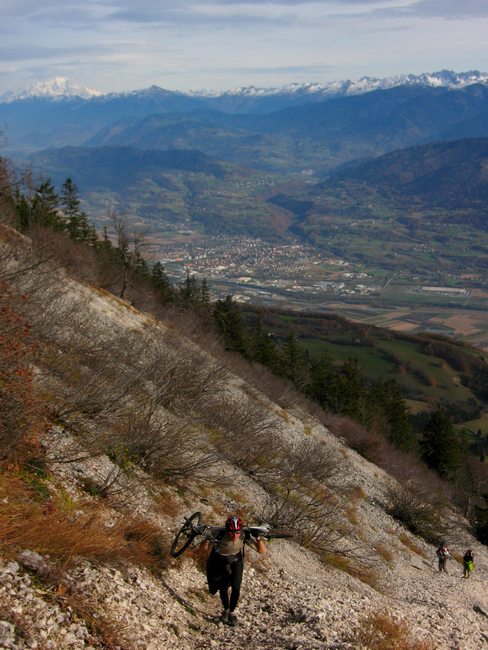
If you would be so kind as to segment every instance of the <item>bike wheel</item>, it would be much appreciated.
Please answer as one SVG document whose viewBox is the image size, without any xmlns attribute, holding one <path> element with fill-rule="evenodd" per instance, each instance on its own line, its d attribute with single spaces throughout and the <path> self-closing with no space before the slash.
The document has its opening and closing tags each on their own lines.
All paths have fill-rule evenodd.
<svg viewBox="0 0 488 650">
<path fill-rule="evenodd" d="M 175 558 L 179 557 L 190 545 L 197 535 L 199 531 L 195 531 L 194 526 L 199 526 L 201 523 L 201 512 L 196 512 L 188 518 L 185 518 L 185 522 L 176 535 L 172 544 L 170 554 Z"/>
</svg>

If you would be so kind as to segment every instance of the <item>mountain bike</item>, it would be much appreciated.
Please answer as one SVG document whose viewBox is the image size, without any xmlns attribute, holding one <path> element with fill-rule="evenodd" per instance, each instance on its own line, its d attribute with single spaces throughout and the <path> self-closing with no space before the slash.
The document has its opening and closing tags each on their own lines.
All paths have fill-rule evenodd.
<svg viewBox="0 0 488 650">
<path fill-rule="evenodd" d="M 225 532 L 226 530 L 225 526 L 215 526 L 203 524 L 201 512 L 195 512 L 189 517 L 184 519 L 184 523 L 177 533 L 171 547 L 171 554 L 175 559 L 184 553 L 198 536 L 208 535 L 210 538 Z M 293 533 L 289 530 L 275 529 L 266 524 L 259 525 L 252 525 L 243 527 L 242 532 L 247 536 L 260 537 L 267 540 L 280 538 L 285 539 L 293 537 Z"/>
</svg>

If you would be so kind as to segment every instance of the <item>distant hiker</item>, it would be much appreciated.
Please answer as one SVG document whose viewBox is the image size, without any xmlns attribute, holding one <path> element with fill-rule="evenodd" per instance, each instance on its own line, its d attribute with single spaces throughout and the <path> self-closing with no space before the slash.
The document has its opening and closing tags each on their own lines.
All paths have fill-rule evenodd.
<svg viewBox="0 0 488 650">
<path fill-rule="evenodd" d="M 465 553 L 463 557 L 463 578 L 469 578 L 473 570 L 474 566 L 474 555 L 471 549 L 468 549 Z"/>
<path fill-rule="evenodd" d="M 244 546 L 248 545 L 262 555 L 266 552 L 265 542 L 259 537 L 254 537 L 248 533 L 242 533 L 243 525 L 240 517 L 228 516 L 225 525 L 225 531 L 217 532 L 203 543 L 202 547 L 208 554 L 206 567 L 209 592 L 214 595 L 218 590 L 224 611 L 220 620 L 232 626 L 237 624 L 237 618 L 234 612 L 239 600 L 243 569 Z M 231 591 L 229 600 L 229 587 Z"/>
<path fill-rule="evenodd" d="M 447 546 L 444 542 L 439 545 L 436 552 L 438 559 L 438 564 L 439 572 L 443 571 L 447 573 L 446 564 L 447 559 L 451 557 Z"/>
</svg>

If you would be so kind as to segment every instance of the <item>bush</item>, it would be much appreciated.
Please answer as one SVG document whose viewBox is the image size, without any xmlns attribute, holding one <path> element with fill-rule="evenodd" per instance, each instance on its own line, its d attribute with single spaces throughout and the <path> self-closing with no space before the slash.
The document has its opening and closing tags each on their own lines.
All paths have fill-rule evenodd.
<svg viewBox="0 0 488 650">
<path fill-rule="evenodd" d="M 278 468 L 281 461 L 281 444 L 276 434 L 276 422 L 269 412 L 255 401 L 245 397 L 237 399 L 225 396 L 221 398 L 216 398 L 205 418 L 205 423 L 214 429 L 213 441 L 219 452 L 240 468 L 267 484 L 276 480 Z"/>
<path fill-rule="evenodd" d="M 32 365 L 34 347 L 29 323 L 16 311 L 16 304 L 27 301 L 27 297 L 18 295 L 5 283 L 0 283 L 0 460 L 12 462 L 31 453 L 38 444 L 38 437 L 45 425 L 43 405 L 37 396 L 34 387 Z"/>
<path fill-rule="evenodd" d="M 385 494 L 387 502 L 387 511 L 391 516 L 400 521 L 414 534 L 420 536 L 428 542 L 437 545 L 441 540 L 449 535 L 449 528 L 444 513 L 444 509 L 441 503 L 433 501 L 430 495 L 412 486 L 395 485 L 389 488 Z"/>
</svg>

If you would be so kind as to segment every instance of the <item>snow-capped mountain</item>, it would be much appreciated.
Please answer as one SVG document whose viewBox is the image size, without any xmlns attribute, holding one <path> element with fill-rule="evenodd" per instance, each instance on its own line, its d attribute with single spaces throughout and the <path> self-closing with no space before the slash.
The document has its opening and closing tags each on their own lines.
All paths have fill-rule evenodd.
<svg viewBox="0 0 488 650">
<path fill-rule="evenodd" d="M 458 73 L 446 70 L 431 73 L 423 73 L 419 75 L 406 74 L 385 78 L 363 77 L 355 81 L 347 80 L 327 82 L 323 83 L 319 82 L 295 83 L 279 87 L 259 87 L 255 86 L 239 87 L 223 92 L 203 90 L 195 90 L 187 92 L 166 90 L 153 84 L 150 88 L 106 95 L 92 88 L 84 87 L 72 83 L 64 77 L 57 77 L 48 81 L 33 84 L 29 89 L 18 92 L 8 92 L 0 97 L 0 103 L 9 103 L 16 100 L 38 97 L 64 98 L 79 97 L 86 99 L 101 97 L 112 99 L 119 97 L 151 97 L 165 95 L 185 96 L 197 99 L 220 99 L 241 97 L 250 99 L 277 96 L 288 96 L 298 98 L 312 97 L 325 98 L 360 94 L 402 86 L 419 86 L 442 87 L 453 89 L 459 89 L 476 83 L 488 85 L 488 74 L 476 70 Z"/>
<path fill-rule="evenodd" d="M 71 82 L 66 77 L 56 77 L 47 81 L 34 83 L 28 89 L 17 92 L 8 92 L 0 97 L 0 102 L 5 103 L 9 103 L 18 100 L 43 97 L 54 98 L 79 97 L 85 99 L 102 96 L 103 93 L 95 89 L 78 85 Z"/>
<path fill-rule="evenodd" d="M 320 94 L 328 96 L 337 96 L 358 94 L 401 86 L 421 86 L 442 87 L 456 89 L 477 83 L 488 85 L 488 73 L 483 73 L 476 70 L 458 73 L 446 70 L 442 70 L 434 73 L 423 73 L 419 75 L 405 74 L 381 79 L 379 78 L 365 76 L 355 81 L 347 80 L 322 83 L 315 82 L 301 83 L 295 83 L 280 87 L 261 88 L 254 86 L 236 88 L 223 94 L 231 95 L 262 96 L 281 94 L 309 95 L 314 94 Z M 194 95 L 202 95 L 206 93 L 195 92 Z M 211 93 L 213 97 L 216 93 Z"/>
</svg>

